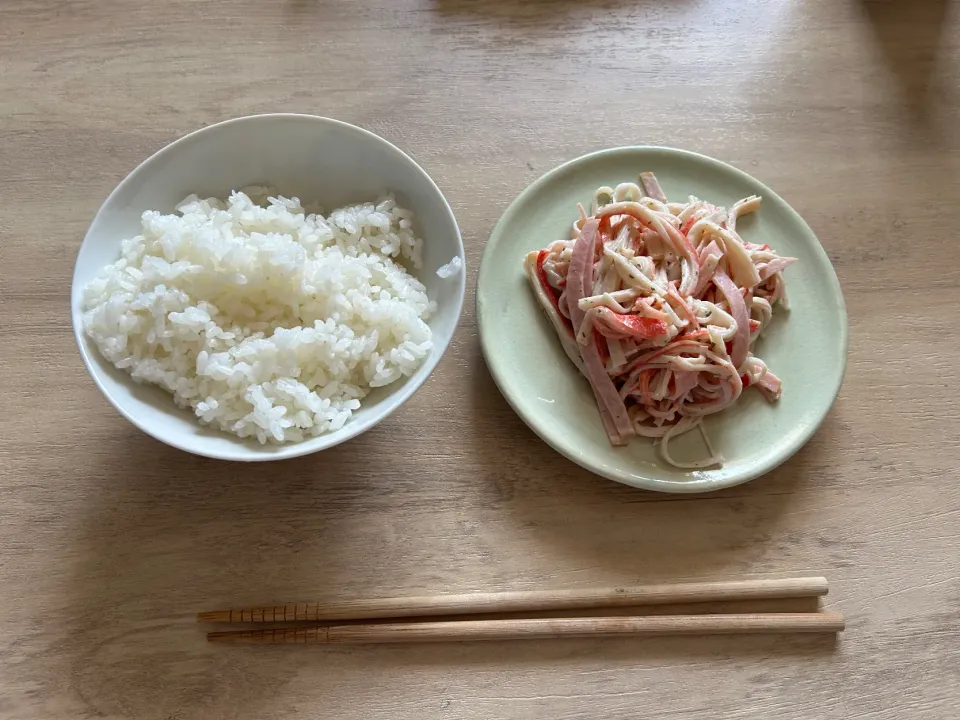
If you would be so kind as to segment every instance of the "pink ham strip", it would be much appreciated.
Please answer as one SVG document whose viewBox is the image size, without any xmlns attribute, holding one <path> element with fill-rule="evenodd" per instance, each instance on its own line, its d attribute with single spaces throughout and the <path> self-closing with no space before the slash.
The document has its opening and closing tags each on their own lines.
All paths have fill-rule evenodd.
<svg viewBox="0 0 960 720">
<path fill-rule="evenodd" d="M 782 388 L 782 381 L 769 370 L 753 385 L 758 388 L 767 400 L 772 401 L 779 399 Z"/>
<path fill-rule="evenodd" d="M 639 177 L 642 185 L 647 196 L 663 203 L 668 201 L 657 180 L 652 172 L 642 172 Z"/>
<path fill-rule="evenodd" d="M 682 398 L 699 384 L 699 373 L 691 371 L 675 371 L 674 375 L 675 383 L 675 392 L 672 398 L 674 400 L 678 400 Z"/>
<path fill-rule="evenodd" d="M 722 251 L 714 240 L 699 251 L 700 266 L 702 267 L 708 257 L 713 256 L 722 257 Z"/>
<path fill-rule="evenodd" d="M 692 296 L 702 299 L 703 294 L 712 280 L 717 267 L 722 257 L 721 253 L 716 255 L 706 255 L 701 263 L 697 286 Z"/>
<path fill-rule="evenodd" d="M 746 358 L 749 346 L 749 321 L 750 317 L 747 308 L 740 290 L 723 270 L 718 270 L 714 273 L 713 282 L 725 297 L 730 306 L 731 314 L 737 324 L 737 332 L 732 341 L 731 362 L 738 370 Z"/>
<path fill-rule="evenodd" d="M 634 433 L 626 408 L 605 368 L 596 345 L 592 340 L 579 348 L 586 372 L 586 376 L 595 394 L 602 419 L 612 445 L 625 445 L 626 438 Z M 574 247 L 567 275 L 567 305 L 574 329 L 581 327 L 585 313 L 579 307 L 579 300 L 591 294 L 595 247 L 599 223 L 598 219 L 592 218 L 585 223 Z"/>
<path fill-rule="evenodd" d="M 796 262 L 796 258 L 775 258 L 767 263 L 764 267 L 759 270 L 760 281 L 762 282 L 778 272 L 780 272 L 793 263 Z"/>
<path fill-rule="evenodd" d="M 698 282 L 694 292 L 694 296 L 699 298 L 706 289 L 708 285 L 711 281 L 718 265 L 723 255 L 722 251 L 714 240 L 712 241 L 699 251 L 700 265 L 700 270 L 698 278 Z"/>
<path fill-rule="evenodd" d="M 533 250 L 524 260 L 524 268 L 533 287 L 536 297 L 555 330 L 563 348 L 569 358 L 580 371 L 585 372 L 575 337 L 553 304 L 537 273 L 536 267 L 539 253 Z"/>
</svg>

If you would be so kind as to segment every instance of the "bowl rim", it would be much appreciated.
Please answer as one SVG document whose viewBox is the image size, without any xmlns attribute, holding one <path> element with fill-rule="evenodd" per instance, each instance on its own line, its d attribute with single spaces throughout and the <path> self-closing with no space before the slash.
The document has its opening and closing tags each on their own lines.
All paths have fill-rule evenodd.
<svg viewBox="0 0 960 720">
<path fill-rule="evenodd" d="M 433 373 L 452 342 L 461 321 L 466 289 L 466 260 L 461 230 L 448 200 L 432 178 L 416 160 L 388 140 L 364 128 L 336 119 L 312 114 L 283 112 L 279 113 L 263 113 L 232 118 L 196 129 L 170 142 L 137 164 L 104 199 L 88 225 L 82 241 L 77 247 L 71 284 L 70 307 L 74 337 L 82 360 L 89 374 L 102 394 L 119 413 L 142 432 L 167 445 L 191 454 L 218 460 L 246 462 L 266 462 L 300 457 L 322 451 L 351 440 L 389 417 L 408 401 Z M 89 240 L 91 231 L 111 203 L 145 168 L 177 150 L 181 146 L 230 125 L 255 122 L 263 122 L 276 119 L 293 119 L 335 126 L 381 145 L 388 151 L 398 155 L 409 164 L 413 173 L 419 173 L 440 199 L 442 208 L 453 227 L 462 267 L 459 273 L 454 325 L 438 353 L 427 361 L 396 390 L 383 399 L 384 409 L 361 421 L 348 422 L 342 430 L 271 448 L 271 452 L 260 455 L 239 454 L 239 448 L 249 447 L 248 442 L 224 432 L 225 437 L 236 441 L 238 452 L 207 451 L 202 445 L 198 448 L 188 447 L 156 430 L 152 424 L 143 422 L 123 406 L 106 387 L 101 377 L 102 372 L 92 357 L 85 346 L 80 299 L 83 291 L 78 281 L 80 252 Z M 176 409 L 171 397 L 171 411 Z"/>
<path fill-rule="evenodd" d="M 481 258 L 476 285 L 475 308 L 480 343 L 485 362 L 500 392 L 514 411 L 537 436 L 557 452 L 586 470 L 610 480 L 640 489 L 667 493 L 688 494 L 710 492 L 740 485 L 766 474 L 787 461 L 807 443 L 822 424 L 837 399 L 846 371 L 849 342 L 849 331 L 846 305 L 838 278 L 827 253 L 817 236 L 799 213 L 778 193 L 748 173 L 721 160 L 686 149 L 657 145 L 629 145 L 602 149 L 586 153 L 568 160 L 551 169 L 526 186 L 508 205 L 492 229 Z M 601 464 L 593 464 L 564 444 L 557 442 L 539 426 L 539 422 L 503 391 L 502 370 L 494 359 L 496 353 L 484 328 L 484 300 L 481 288 L 491 265 L 488 261 L 505 230 L 528 198 L 580 163 L 616 155 L 625 152 L 657 152 L 680 155 L 699 162 L 718 167 L 759 188 L 764 195 L 779 198 L 787 212 L 815 242 L 814 249 L 831 270 L 829 281 L 839 302 L 838 312 L 840 331 L 840 364 L 834 385 L 830 390 L 830 400 L 796 440 L 779 452 L 773 453 L 744 472 L 724 478 L 698 478 L 683 482 L 636 475 L 628 477 Z"/>
</svg>

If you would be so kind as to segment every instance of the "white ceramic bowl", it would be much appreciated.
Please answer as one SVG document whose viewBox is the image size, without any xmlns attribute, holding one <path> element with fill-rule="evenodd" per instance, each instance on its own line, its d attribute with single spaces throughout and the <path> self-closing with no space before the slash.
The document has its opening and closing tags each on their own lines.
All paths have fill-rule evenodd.
<svg viewBox="0 0 960 720">
<path fill-rule="evenodd" d="M 455 256 L 464 258 L 461 236 L 453 212 L 435 183 L 417 163 L 389 142 L 363 129 L 336 120 L 306 115 L 274 114 L 239 118 L 197 130 L 162 149 L 131 172 L 108 197 L 96 215 L 80 248 L 73 277 L 71 303 L 73 327 L 83 360 L 103 394 L 132 423 L 155 438 L 180 449 L 203 456 L 240 461 L 276 460 L 308 454 L 337 445 L 371 428 L 400 407 L 425 382 L 447 348 L 460 318 L 465 289 L 464 271 L 449 279 L 440 279 L 435 271 Z M 270 184 L 283 195 L 300 197 L 303 202 L 319 201 L 326 209 L 371 200 L 387 190 L 416 214 L 415 230 L 424 241 L 423 267 L 417 274 L 439 309 L 429 320 L 435 347 L 414 376 L 371 393 L 343 429 L 298 443 L 277 446 L 248 441 L 200 425 L 190 412 L 176 408 L 170 394 L 156 387 L 139 384 L 104 360 L 83 332 L 79 302 L 81 290 L 105 266 L 118 258 L 121 240 L 139 234 L 141 213 L 149 209 L 173 213 L 175 204 L 191 193 L 222 197 L 249 184 Z"/>
</svg>

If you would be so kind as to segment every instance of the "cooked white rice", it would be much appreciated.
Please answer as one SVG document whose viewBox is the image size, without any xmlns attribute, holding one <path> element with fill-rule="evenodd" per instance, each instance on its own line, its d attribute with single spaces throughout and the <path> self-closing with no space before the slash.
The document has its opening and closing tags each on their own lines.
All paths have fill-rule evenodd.
<svg viewBox="0 0 960 720">
<path fill-rule="evenodd" d="M 138 381 L 156 384 L 172 393 L 177 405 L 191 408 L 201 422 L 244 437 L 256 437 L 261 443 L 294 441 L 342 428 L 372 388 L 385 386 L 415 372 L 431 349 L 431 330 L 425 321 L 434 308 L 423 285 L 404 265 L 420 268 L 421 242 L 411 230 L 412 213 L 397 206 L 393 198 L 337 209 L 327 217 L 304 209 L 297 198 L 270 197 L 268 188 L 255 187 L 232 193 L 226 201 L 188 197 L 177 206 L 178 215 L 147 211 L 142 215 L 142 234 L 122 242 L 121 257 L 83 290 L 84 329 L 106 359 Z"/>
<path fill-rule="evenodd" d="M 437 276 L 443 279 L 447 279 L 453 277 L 461 271 L 463 267 L 462 259 L 458 256 L 454 256 L 449 262 L 439 268 L 436 272 Z"/>
</svg>

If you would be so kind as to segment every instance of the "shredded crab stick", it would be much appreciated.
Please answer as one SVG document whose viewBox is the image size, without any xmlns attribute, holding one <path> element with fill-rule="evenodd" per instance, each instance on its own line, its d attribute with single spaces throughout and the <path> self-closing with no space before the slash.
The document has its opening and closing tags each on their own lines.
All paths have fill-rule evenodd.
<svg viewBox="0 0 960 720">
<path fill-rule="evenodd" d="M 796 258 L 780 257 L 766 244 L 745 243 L 736 230 L 737 219 L 759 209 L 761 197 L 743 198 L 727 210 L 691 196 L 685 203 L 669 202 L 653 173 L 641 173 L 638 182 L 597 189 L 588 214 L 581 205 L 569 240 L 558 240 L 545 249 L 529 253 L 522 263 L 535 294 L 568 356 L 593 389 L 604 428 L 612 445 L 623 445 L 634 435 L 655 438 L 666 461 L 680 468 L 706 467 L 723 463 L 703 429 L 702 418 L 732 405 L 747 388 L 756 387 L 770 402 L 779 399 L 782 383 L 753 352 L 754 343 L 771 321 L 775 305 L 786 306 L 783 272 Z M 699 427 L 709 452 L 708 458 L 694 462 L 677 462 L 668 451 L 671 437 Z"/>
</svg>

